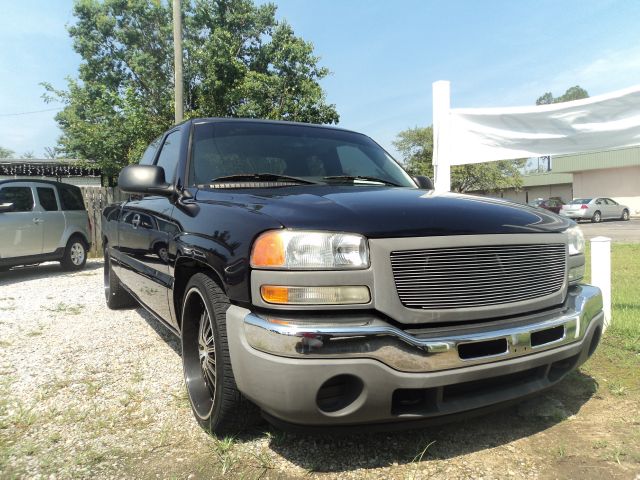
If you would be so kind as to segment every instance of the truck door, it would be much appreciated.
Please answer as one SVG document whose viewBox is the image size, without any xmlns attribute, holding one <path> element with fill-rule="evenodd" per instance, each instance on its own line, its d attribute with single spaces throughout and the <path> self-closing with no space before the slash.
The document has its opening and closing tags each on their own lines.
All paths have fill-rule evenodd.
<svg viewBox="0 0 640 480">
<path fill-rule="evenodd" d="M 119 275 L 124 284 L 150 309 L 168 323 L 177 328 L 177 323 L 172 319 L 170 310 L 172 279 L 169 269 L 168 246 L 178 228 L 173 225 L 172 214 L 174 206 L 167 197 L 149 196 L 138 200 L 126 202 L 123 206 L 123 212 L 118 227 L 118 256 L 117 260 L 120 265 Z M 166 182 L 173 183 L 180 151 L 181 133 L 175 129 L 166 136 L 155 164 L 164 168 Z"/>
</svg>

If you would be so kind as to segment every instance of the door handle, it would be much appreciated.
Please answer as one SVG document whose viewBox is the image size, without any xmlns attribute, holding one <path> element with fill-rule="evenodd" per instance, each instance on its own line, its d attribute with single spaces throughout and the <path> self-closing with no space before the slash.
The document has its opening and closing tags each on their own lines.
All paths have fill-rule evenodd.
<svg viewBox="0 0 640 480">
<path fill-rule="evenodd" d="M 39 218 L 33 218 L 33 223 L 38 224 L 43 223 L 44 221 L 43 219 Z"/>
</svg>

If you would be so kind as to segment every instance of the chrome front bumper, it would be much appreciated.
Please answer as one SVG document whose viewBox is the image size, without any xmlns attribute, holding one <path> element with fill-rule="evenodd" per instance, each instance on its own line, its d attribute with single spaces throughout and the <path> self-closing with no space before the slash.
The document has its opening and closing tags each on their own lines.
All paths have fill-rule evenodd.
<svg viewBox="0 0 640 480">
<path fill-rule="evenodd" d="M 587 285 L 569 287 L 566 300 L 562 306 L 553 310 L 506 320 L 441 327 L 402 330 L 375 316 L 358 314 L 352 311 L 345 315 L 315 318 L 309 315 L 298 317 L 284 313 L 275 315 L 248 313 L 244 318 L 243 329 L 248 345 L 257 350 L 270 354 L 288 358 L 343 359 L 369 358 L 377 360 L 396 370 L 406 372 L 431 372 L 459 368 L 520 357 L 552 349 L 582 340 L 592 320 L 602 313 L 602 301 L 600 289 Z"/>
</svg>

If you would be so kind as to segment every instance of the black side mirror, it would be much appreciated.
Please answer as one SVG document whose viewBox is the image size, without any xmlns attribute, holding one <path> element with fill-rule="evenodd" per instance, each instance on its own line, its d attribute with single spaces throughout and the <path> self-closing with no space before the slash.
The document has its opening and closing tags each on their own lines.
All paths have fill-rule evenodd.
<svg viewBox="0 0 640 480">
<path fill-rule="evenodd" d="M 173 185 L 166 182 L 164 168 L 154 165 L 129 165 L 121 170 L 118 180 L 118 186 L 124 192 L 138 194 L 146 194 L 166 196 L 172 196 L 175 192 Z"/>
<path fill-rule="evenodd" d="M 432 180 L 425 176 L 419 175 L 413 177 L 414 182 L 415 182 L 419 189 L 432 190 L 434 189 L 434 186 Z"/>
<path fill-rule="evenodd" d="M 14 204 L 12 203 L 0 203 L 0 213 L 10 212 L 13 211 L 14 207 Z"/>
</svg>

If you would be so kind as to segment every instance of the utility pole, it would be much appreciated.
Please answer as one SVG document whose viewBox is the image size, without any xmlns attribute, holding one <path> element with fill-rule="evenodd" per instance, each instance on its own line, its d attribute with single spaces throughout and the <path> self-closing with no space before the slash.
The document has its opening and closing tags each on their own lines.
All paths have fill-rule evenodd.
<svg viewBox="0 0 640 480">
<path fill-rule="evenodd" d="M 175 123 L 180 123 L 183 119 L 184 104 L 183 101 L 183 61 L 182 38 L 181 5 L 181 0 L 173 0 L 173 28 L 174 50 L 174 99 Z"/>
</svg>

